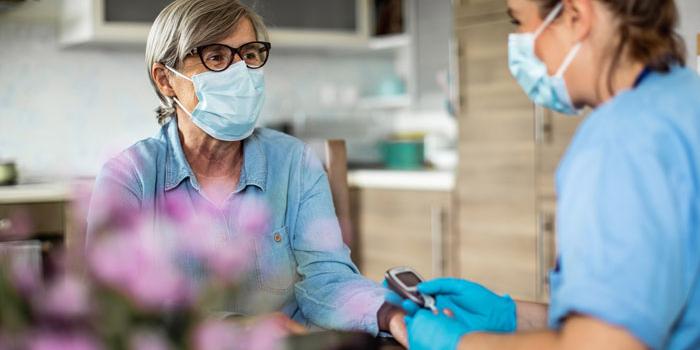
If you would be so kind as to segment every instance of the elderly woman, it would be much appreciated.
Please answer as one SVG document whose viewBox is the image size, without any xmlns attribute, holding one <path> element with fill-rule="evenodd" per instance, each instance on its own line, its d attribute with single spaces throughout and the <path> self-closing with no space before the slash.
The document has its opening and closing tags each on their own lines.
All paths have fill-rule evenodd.
<svg viewBox="0 0 700 350">
<path fill-rule="evenodd" d="M 349 249 L 343 244 L 326 175 L 319 161 L 304 143 L 289 136 L 267 129 L 255 128 L 263 102 L 265 89 L 262 68 L 268 60 L 271 44 L 266 42 L 267 34 L 261 18 L 248 7 L 235 0 L 177 0 L 163 10 L 153 24 L 147 43 L 146 62 L 150 80 L 162 104 L 157 111 L 161 130 L 156 136 L 139 142 L 109 161 L 103 168 L 96 181 L 88 221 L 88 235 L 92 236 L 108 215 L 98 205 L 107 196 L 118 203 L 116 210 L 138 210 L 151 213 L 156 227 L 167 200 L 175 198 L 192 216 L 212 212 L 210 228 L 220 235 L 233 236 L 239 234 L 236 199 L 248 195 L 257 195 L 269 205 L 269 231 L 255 238 L 254 276 L 246 280 L 245 293 L 265 302 L 303 325 L 342 330 L 360 330 L 375 334 L 382 330 L 394 333 L 400 341 L 404 341 L 403 314 L 384 303 L 384 288 L 360 276 L 349 255 Z M 229 312 L 242 315 L 252 315 L 267 311 L 259 308 L 260 303 L 233 302 Z"/>
</svg>

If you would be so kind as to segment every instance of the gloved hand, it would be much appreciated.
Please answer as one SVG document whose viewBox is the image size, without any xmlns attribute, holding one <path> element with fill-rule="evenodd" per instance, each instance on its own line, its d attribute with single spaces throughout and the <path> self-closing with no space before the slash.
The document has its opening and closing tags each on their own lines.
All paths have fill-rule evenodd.
<svg viewBox="0 0 700 350">
<path fill-rule="evenodd" d="M 386 289 L 385 296 L 385 301 L 388 303 L 398 307 L 401 307 L 404 300 L 400 295 L 391 290 L 385 278 L 382 283 L 382 286 Z M 418 307 L 417 304 L 416 307 Z"/>
<path fill-rule="evenodd" d="M 468 327 L 460 322 L 441 313 L 436 315 L 426 309 L 419 309 L 411 316 L 405 316 L 405 322 L 408 330 L 409 346 L 410 350 L 453 350 L 457 347 L 462 336 L 470 331 Z"/>
<path fill-rule="evenodd" d="M 516 328 L 516 304 L 509 296 L 499 296 L 479 284 L 465 280 L 450 278 L 440 278 L 418 284 L 418 289 L 421 293 L 435 296 L 437 309 L 442 313 L 448 308 L 455 318 L 467 326 L 470 331 L 513 332 Z M 409 301 L 401 304 L 409 315 L 415 312 L 418 306 Z"/>
</svg>

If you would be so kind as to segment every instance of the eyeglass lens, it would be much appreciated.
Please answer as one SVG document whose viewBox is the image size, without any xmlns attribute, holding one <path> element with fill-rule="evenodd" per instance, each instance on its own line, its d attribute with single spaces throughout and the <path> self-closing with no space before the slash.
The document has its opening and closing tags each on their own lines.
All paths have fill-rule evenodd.
<svg viewBox="0 0 700 350">
<path fill-rule="evenodd" d="M 202 48 L 200 55 L 205 66 L 209 69 L 215 71 L 221 71 L 227 68 L 232 63 L 235 58 L 233 50 L 224 45 L 214 44 Z M 266 63 L 269 53 L 268 47 L 264 44 L 259 42 L 252 42 L 242 45 L 238 50 L 238 56 L 247 63 L 245 64 L 250 68 L 259 68 Z"/>
</svg>

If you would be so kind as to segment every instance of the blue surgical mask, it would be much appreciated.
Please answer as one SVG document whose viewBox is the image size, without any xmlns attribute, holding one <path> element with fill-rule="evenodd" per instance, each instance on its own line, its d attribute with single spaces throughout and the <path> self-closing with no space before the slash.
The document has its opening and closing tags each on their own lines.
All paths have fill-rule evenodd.
<svg viewBox="0 0 700 350">
<path fill-rule="evenodd" d="M 179 76 L 193 82 L 196 95 L 199 101 L 193 111 L 189 112 L 177 98 L 173 98 L 183 111 L 189 115 L 194 124 L 211 136 L 221 141 L 240 141 L 250 136 L 253 132 L 261 111 L 264 100 L 264 78 L 262 70 L 248 68 L 243 60 L 232 65 L 224 71 L 218 72 L 209 71 L 195 75 L 191 79 L 170 67 L 166 67 Z"/>
<path fill-rule="evenodd" d="M 509 66 L 511 73 L 533 102 L 542 106 L 564 114 L 573 115 L 578 114 L 579 110 L 572 103 L 563 75 L 574 59 L 581 48 L 581 43 L 576 44 L 567 55 L 563 63 L 554 76 L 549 75 L 545 64 L 535 55 L 535 42 L 537 38 L 544 30 L 559 14 L 563 8 L 562 2 L 555 7 L 542 24 L 534 33 L 514 33 L 509 35 Z"/>
</svg>

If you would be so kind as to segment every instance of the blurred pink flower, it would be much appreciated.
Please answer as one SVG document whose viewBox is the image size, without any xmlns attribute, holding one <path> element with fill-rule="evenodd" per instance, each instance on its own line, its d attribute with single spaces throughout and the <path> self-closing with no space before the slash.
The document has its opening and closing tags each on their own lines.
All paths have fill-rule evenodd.
<svg viewBox="0 0 700 350">
<path fill-rule="evenodd" d="M 269 318 L 260 322 L 247 331 L 244 337 L 244 348 L 248 349 L 267 350 L 275 350 L 284 349 L 284 337 L 288 335 L 288 331 L 284 328 L 283 323 L 284 321 L 274 318 Z"/>
<path fill-rule="evenodd" d="M 138 265 L 134 261 L 133 257 L 140 248 L 140 242 L 136 234 L 124 233 L 111 234 L 100 237 L 90 244 L 87 257 L 90 269 L 97 279 L 106 284 L 113 286 L 118 286 L 122 285 L 139 273 Z"/>
<path fill-rule="evenodd" d="M 239 220 L 239 225 L 242 234 L 255 237 L 262 235 L 270 230 L 270 225 L 271 215 L 268 204 L 261 198 L 251 195 L 243 197 L 240 201 L 237 216 Z"/>
<path fill-rule="evenodd" d="M 214 277 L 225 282 L 234 282 L 243 276 L 245 272 L 249 270 L 252 266 L 254 257 L 252 255 L 252 246 L 249 240 L 240 239 L 235 241 L 227 241 L 223 244 L 218 245 L 216 249 L 206 258 L 207 264 Z"/>
<path fill-rule="evenodd" d="M 239 342 L 241 341 L 240 336 L 240 329 L 225 321 L 213 320 L 206 320 L 195 330 L 194 335 L 193 344 L 195 350 L 235 350 L 244 349 Z"/>
<path fill-rule="evenodd" d="M 190 201 L 186 193 L 175 191 L 174 192 L 168 193 L 164 202 L 164 209 L 165 213 L 172 222 L 179 225 L 182 224 L 187 224 L 192 221 L 193 217 L 191 210 L 187 205 Z"/>
<path fill-rule="evenodd" d="M 22 293 L 26 295 L 31 295 L 41 288 L 42 283 L 41 278 L 41 272 L 39 266 L 33 266 L 25 261 L 20 261 L 14 258 L 10 263 L 10 278 L 15 288 Z"/>
<path fill-rule="evenodd" d="M 187 200 L 176 196 L 169 197 L 166 203 L 166 211 L 171 221 L 169 231 L 176 235 L 177 245 L 176 249 L 182 254 L 193 258 L 206 269 L 207 277 L 217 278 L 225 282 L 232 282 L 238 279 L 243 273 L 249 269 L 252 263 L 252 246 L 248 236 L 238 236 L 232 237 L 220 232 L 211 223 L 222 214 L 213 208 L 206 207 L 198 208 L 198 212 L 194 214 L 186 206 Z"/>
<path fill-rule="evenodd" d="M 93 223 L 98 226 L 94 228 L 100 231 L 111 230 L 132 230 L 137 228 L 142 223 L 144 216 L 141 211 L 124 205 L 122 188 L 117 185 L 111 185 L 105 184 L 100 190 L 100 192 L 93 193 L 88 204 Z"/>
<path fill-rule="evenodd" d="M 109 286 L 125 293 L 134 299 L 137 304 L 147 309 L 175 308 L 187 305 L 195 298 L 186 278 L 179 270 L 175 260 L 175 255 L 172 247 L 164 242 L 159 242 L 152 233 L 143 232 L 115 232 L 99 239 L 90 246 L 88 256 L 89 265 L 93 273 L 98 280 Z"/>
<path fill-rule="evenodd" d="M 67 275 L 63 275 L 55 281 L 50 284 L 42 298 L 37 301 L 42 312 L 48 315 L 64 318 L 76 318 L 86 316 L 89 312 L 90 308 L 89 291 L 86 281 L 80 279 L 75 276 Z"/>
<path fill-rule="evenodd" d="M 137 303 L 144 307 L 149 309 L 153 308 L 158 309 L 162 308 L 171 309 L 188 305 L 193 298 L 189 290 L 189 285 L 183 276 L 171 264 L 155 261 L 144 263 L 140 274 L 129 279 L 125 287 L 128 294 L 134 298 Z"/>
<path fill-rule="evenodd" d="M 137 331 L 131 335 L 129 345 L 129 349 L 134 350 L 167 350 L 171 349 L 171 346 L 167 339 L 161 334 L 156 332 L 143 330 L 145 331 Z"/>
<path fill-rule="evenodd" d="M 31 337 L 29 344 L 29 350 L 98 350 L 102 348 L 92 337 L 86 334 L 76 333 L 64 333 L 52 331 L 53 332 L 39 332 Z"/>
<path fill-rule="evenodd" d="M 258 321 L 256 324 L 244 329 L 229 322 L 216 320 L 208 320 L 201 324 L 196 330 L 194 334 L 194 350 L 241 350 L 245 349 L 268 350 L 284 349 L 283 340 L 288 333 L 284 328 L 284 321 L 275 316 Z"/>
</svg>

